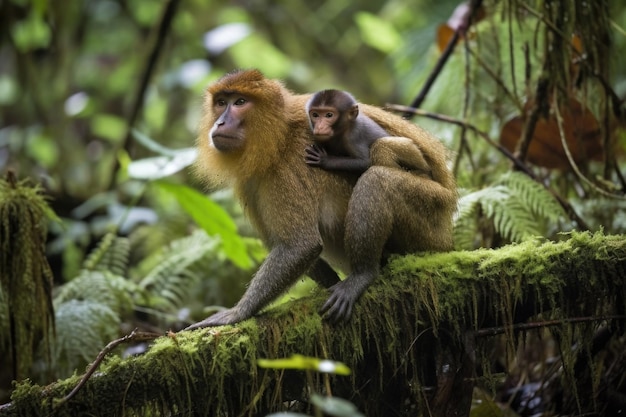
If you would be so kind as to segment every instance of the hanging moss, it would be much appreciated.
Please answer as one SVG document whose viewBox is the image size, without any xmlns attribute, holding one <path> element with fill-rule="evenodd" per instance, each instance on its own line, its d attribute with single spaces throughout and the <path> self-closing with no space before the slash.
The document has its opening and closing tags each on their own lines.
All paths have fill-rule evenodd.
<svg viewBox="0 0 626 417">
<path fill-rule="evenodd" d="M 33 360 L 33 354 L 42 339 L 47 345 L 50 341 L 49 332 L 54 326 L 54 315 L 51 296 L 53 276 L 45 256 L 45 242 L 47 231 L 47 220 L 53 215 L 41 193 L 41 188 L 28 186 L 24 181 L 18 182 L 10 171 L 6 180 L 0 178 L 0 299 L 5 299 L 6 303 L 1 303 L 0 322 L 0 347 L 7 347 L 10 352 L 15 380 L 27 376 Z M 49 345 L 46 350 L 49 358 Z"/>
<path fill-rule="evenodd" d="M 368 416 L 389 415 L 390 408 L 410 403 L 419 408 L 408 414 L 419 415 L 424 396 L 420 388 L 429 361 L 428 352 L 442 349 L 477 329 L 498 325 L 511 325 L 540 314 L 543 319 L 563 319 L 585 315 L 624 314 L 623 301 L 626 296 L 626 237 L 574 232 L 560 243 L 533 240 L 493 250 L 412 255 L 393 259 L 382 276 L 367 292 L 357 304 L 353 318 L 346 325 L 331 325 L 321 320 L 316 311 L 325 298 L 325 292 L 276 307 L 253 319 L 239 324 L 176 334 L 158 339 L 144 355 L 124 359 L 111 358 L 74 398 L 64 403 L 58 402 L 79 382 L 76 376 L 42 388 L 23 380 L 14 392 L 11 405 L 0 409 L 0 416 L 43 416 L 55 411 L 57 416 L 72 416 L 87 411 L 93 416 L 147 415 L 171 412 L 176 415 L 260 415 L 285 408 L 289 401 L 307 399 L 306 380 L 304 373 L 257 368 L 256 359 L 287 357 L 294 353 L 341 360 L 353 369 L 353 375 L 329 377 L 333 395 L 350 399 Z M 591 325 L 562 325 L 556 332 L 563 345 L 590 343 Z M 325 392 L 324 378 L 317 378 L 314 389 Z M 477 338 L 476 351 L 480 359 L 482 345 Z M 565 357 L 565 366 L 571 369 L 573 358 Z"/>
</svg>

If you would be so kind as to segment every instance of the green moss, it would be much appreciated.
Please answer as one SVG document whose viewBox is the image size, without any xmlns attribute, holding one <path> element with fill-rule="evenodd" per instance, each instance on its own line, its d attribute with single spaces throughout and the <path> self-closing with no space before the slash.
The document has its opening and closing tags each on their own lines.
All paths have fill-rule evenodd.
<svg viewBox="0 0 626 417">
<path fill-rule="evenodd" d="M 333 376 L 329 380 L 333 394 L 354 400 L 367 415 L 382 415 L 380 408 L 389 394 L 418 401 L 424 396 L 419 387 L 429 352 L 457 343 L 474 330 L 492 326 L 510 326 L 506 336 L 511 346 L 517 345 L 511 326 L 521 320 L 538 315 L 543 319 L 565 319 L 569 317 L 621 314 L 626 293 L 626 237 L 601 234 L 571 233 L 560 242 L 528 241 L 494 250 L 413 255 L 394 258 L 356 306 L 353 318 L 348 324 L 332 325 L 322 321 L 316 311 L 327 295 L 322 289 L 314 296 L 280 305 L 236 326 L 226 326 L 162 337 L 143 355 L 122 360 L 117 358 L 107 361 L 76 397 L 56 410 L 58 416 L 76 415 L 77 411 L 88 410 L 93 415 L 147 415 L 169 411 L 181 415 L 236 415 L 259 414 L 284 409 L 284 400 L 307 398 L 306 381 L 304 372 L 257 368 L 257 358 L 283 358 L 295 353 L 341 360 L 354 371 L 350 377 Z M 0 411 L 0 416 L 48 415 L 53 400 L 67 394 L 77 383 L 76 377 L 42 388 L 25 381 L 14 391 L 11 409 Z M 593 325 L 566 323 L 553 329 L 556 339 L 567 345 L 575 341 L 583 345 L 591 342 Z M 572 378 L 573 355 L 565 356 L 565 378 Z M 327 387 L 324 377 L 314 379 L 315 391 L 324 392 Z M 479 359 L 487 353 L 477 338 L 476 354 Z"/>
<path fill-rule="evenodd" d="M 51 298 L 53 277 L 45 255 L 45 242 L 49 217 L 53 217 L 39 186 L 30 186 L 24 181 L 18 182 L 10 171 L 6 180 L 0 178 L 0 302 L 0 341 L 0 351 L 10 352 L 13 378 L 20 379 L 28 375 L 33 359 L 33 353 L 38 348 L 40 341 L 44 341 L 44 349 L 50 359 L 50 332 L 54 327 L 54 315 Z"/>
</svg>

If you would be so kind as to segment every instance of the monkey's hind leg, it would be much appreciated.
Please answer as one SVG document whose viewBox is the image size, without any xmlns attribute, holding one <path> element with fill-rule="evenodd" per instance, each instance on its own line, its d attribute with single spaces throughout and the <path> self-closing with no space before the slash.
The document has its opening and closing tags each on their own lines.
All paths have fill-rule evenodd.
<svg viewBox="0 0 626 417">
<path fill-rule="evenodd" d="M 344 280 L 331 287 L 331 294 L 321 311 L 326 313 L 326 317 L 333 322 L 345 321 L 350 318 L 354 305 L 365 291 L 374 279 L 378 278 L 384 248 L 392 233 L 395 216 L 392 194 L 397 191 L 386 183 L 386 172 L 390 168 L 372 167 L 361 176 L 355 187 L 350 201 L 345 223 L 346 228 L 345 245 L 351 268 L 351 274 Z"/>
<path fill-rule="evenodd" d="M 340 280 L 336 272 L 327 262 L 320 258 L 318 258 L 310 269 L 307 273 L 307 275 L 320 285 L 326 288 L 329 288 L 341 281 Z"/>
</svg>

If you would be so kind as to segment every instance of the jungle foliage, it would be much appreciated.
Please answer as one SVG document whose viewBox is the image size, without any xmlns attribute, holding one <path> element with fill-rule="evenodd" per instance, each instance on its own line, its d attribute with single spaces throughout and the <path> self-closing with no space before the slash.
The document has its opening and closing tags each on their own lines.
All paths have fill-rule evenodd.
<svg viewBox="0 0 626 417">
<path fill-rule="evenodd" d="M 515 256 L 503 262 L 497 255 L 525 248 L 540 258 L 551 242 L 565 241 L 572 230 L 602 231 L 612 248 L 626 230 L 624 159 L 626 115 L 626 5 L 621 1 L 482 0 L 463 3 L 457 0 L 381 1 L 289 1 L 249 0 L 234 3 L 215 0 L 94 0 L 78 2 L 10 0 L 0 2 L 0 301 L 0 403 L 9 401 L 12 380 L 28 378 L 36 385 L 81 373 L 109 341 L 138 329 L 160 332 L 176 330 L 237 299 L 265 252 L 229 192 L 210 190 L 208 198 L 187 168 L 195 157 L 193 143 L 205 85 L 235 67 L 257 67 L 269 77 L 281 78 L 294 91 L 307 92 L 329 87 L 349 90 L 361 101 L 401 112 L 437 135 L 449 147 L 461 197 L 455 223 L 456 251 L 435 278 L 419 285 L 419 294 L 452 299 L 446 304 L 423 299 L 424 307 L 435 309 L 420 326 L 443 315 L 442 305 L 454 305 L 459 317 L 473 317 L 465 325 L 479 332 L 477 293 L 466 293 L 462 282 L 446 287 L 456 268 L 477 272 L 455 257 L 494 256 L 493 264 L 509 275 L 546 272 L 533 270 L 539 259 L 521 265 Z M 539 329 L 518 340 L 509 333 L 493 341 L 493 354 L 476 367 L 497 368 L 505 377 L 481 380 L 473 410 L 497 404 L 508 413 L 549 412 L 560 405 L 556 399 L 561 393 L 586 410 L 567 384 L 547 393 L 531 387 L 554 380 L 548 362 L 574 351 L 572 340 L 549 333 Z M 626 381 L 615 376 L 626 367 L 623 330 L 613 321 L 593 320 L 598 311 L 586 311 L 584 302 L 576 308 L 591 321 L 561 328 L 594 341 L 611 330 L 600 346 L 606 361 L 594 368 L 593 384 L 616 395 L 614 403 L 603 397 L 601 407 L 626 401 Z M 611 303 L 593 291 L 622 288 L 623 269 L 606 274 L 617 281 L 597 283 L 590 274 L 588 283 L 572 269 L 581 292 L 623 316 L 625 306 Z M 554 278 L 553 285 L 536 293 L 556 306 L 570 294 L 567 281 Z M 120 356 L 139 351 L 162 352 L 140 343 L 123 351 L 117 348 L 108 370 L 126 366 Z M 317 350 L 303 353 L 359 364 L 344 351 Z M 312 283 L 305 279 L 276 305 L 311 292 Z M 537 401 L 521 401 L 518 394 L 505 395 L 513 385 L 530 390 Z M 364 343 L 378 343 L 373 330 L 348 334 Z M 517 298 L 534 297 L 532 288 L 510 287 Z M 400 310 L 388 316 L 381 329 L 397 331 L 400 321 L 391 321 Z M 388 351 L 406 351 L 415 341 L 402 339 Z M 499 314 L 515 314 L 512 305 L 496 304 Z M 38 389 L 25 381 L 15 398 Z M 593 265 L 609 261 L 600 248 Z M 556 308 L 557 319 L 566 320 L 571 312 Z M 377 346 L 377 360 L 386 362 L 384 347 Z M 300 330 L 316 339 L 318 332 L 305 327 Z M 389 274 L 394 276 L 421 272 L 410 269 Z M 446 325 L 455 326 L 452 316 L 445 316 Z M 488 287 L 502 295 L 506 287 Z M 406 366 L 399 358 L 388 366 Z M 248 372 L 252 362 L 238 363 Z M 496 253 L 481 248 L 506 248 Z M 393 286 L 401 294 L 412 291 Z"/>
</svg>

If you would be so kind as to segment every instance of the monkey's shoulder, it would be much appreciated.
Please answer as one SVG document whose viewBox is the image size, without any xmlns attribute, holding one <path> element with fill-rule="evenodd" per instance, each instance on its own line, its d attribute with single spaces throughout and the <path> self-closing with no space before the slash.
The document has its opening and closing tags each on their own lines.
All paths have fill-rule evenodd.
<svg viewBox="0 0 626 417">
<path fill-rule="evenodd" d="M 389 136 L 407 137 L 419 143 L 438 153 L 447 154 L 445 147 L 436 137 L 429 132 L 418 125 L 398 115 L 376 106 L 368 105 L 361 105 L 363 113 L 369 117 L 377 124 L 388 133 Z"/>
<path fill-rule="evenodd" d="M 377 139 L 382 137 L 389 136 L 388 132 L 384 129 L 376 122 L 370 117 L 364 114 L 360 113 L 356 119 L 356 122 L 354 126 L 353 136 L 356 136 L 362 141 L 368 142 L 369 146 Z"/>
</svg>

